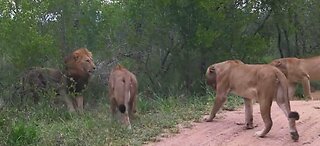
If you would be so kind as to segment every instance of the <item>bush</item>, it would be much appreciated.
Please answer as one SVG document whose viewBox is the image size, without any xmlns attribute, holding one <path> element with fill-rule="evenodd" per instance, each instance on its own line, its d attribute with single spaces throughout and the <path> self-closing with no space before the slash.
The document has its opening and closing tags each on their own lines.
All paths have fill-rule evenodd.
<svg viewBox="0 0 320 146">
<path fill-rule="evenodd" d="M 300 84 L 299 83 L 296 87 L 295 95 L 293 95 L 299 99 L 305 99 L 302 85 Z"/>
<path fill-rule="evenodd" d="M 22 122 L 18 122 L 20 123 L 13 124 L 11 128 L 11 130 L 8 136 L 7 143 L 8 145 L 21 146 L 22 146 L 34 143 L 38 140 L 38 137 L 36 127 L 31 125 L 28 125 Z"/>
</svg>

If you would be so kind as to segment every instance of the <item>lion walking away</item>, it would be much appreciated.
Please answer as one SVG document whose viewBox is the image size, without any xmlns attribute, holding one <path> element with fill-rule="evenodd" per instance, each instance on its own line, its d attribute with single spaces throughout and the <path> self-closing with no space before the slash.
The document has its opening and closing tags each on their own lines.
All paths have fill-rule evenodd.
<svg viewBox="0 0 320 146">
<path fill-rule="evenodd" d="M 297 58 L 293 57 L 287 58 L 282 58 L 273 60 L 270 64 L 276 67 L 282 71 L 286 76 L 289 82 L 289 97 L 293 97 L 295 92 L 297 83 L 301 83 L 303 87 L 303 92 L 305 97 L 314 100 L 314 97 L 311 96 L 311 92 L 310 81 L 320 81 L 320 73 L 319 75 L 320 69 L 320 64 L 319 66 L 320 60 L 320 56 L 314 56 L 316 57 L 306 58 Z"/>
<path fill-rule="evenodd" d="M 117 66 L 113 68 L 110 74 L 109 78 L 109 82 L 108 89 L 109 93 L 110 107 L 113 118 L 117 112 L 118 111 L 120 112 L 121 116 L 121 122 L 127 125 L 129 129 L 131 129 L 131 125 L 130 120 L 133 116 L 133 115 L 136 111 L 136 98 L 138 86 L 136 76 L 121 65 L 117 65 Z"/>
<path fill-rule="evenodd" d="M 264 124 L 264 128 L 260 131 L 256 132 L 256 136 L 263 137 L 270 131 L 273 124 L 270 111 L 273 100 L 274 98 L 278 105 L 284 113 L 287 118 L 289 122 L 289 131 L 293 140 L 296 141 L 300 138 L 296 127 L 296 122 L 299 118 L 299 114 L 296 112 L 292 112 L 290 108 L 290 103 L 288 95 L 288 82 L 284 74 L 280 70 L 273 66 L 269 65 L 255 65 L 245 64 L 239 60 L 229 60 L 214 64 L 208 67 L 206 74 L 206 80 L 208 85 L 212 86 L 215 91 L 216 89 L 216 98 L 210 116 L 205 118 L 205 121 L 209 122 L 212 121 L 218 111 L 226 100 L 228 92 L 231 92 L 235 94 L 244 98 L 245 108 L 245 128 L 250 129 L 254 128 L 253 123 L 253 115 L 252 100 L 254 99 L 258 101 L 260 105 L 260 111 Z"/>
</svg>

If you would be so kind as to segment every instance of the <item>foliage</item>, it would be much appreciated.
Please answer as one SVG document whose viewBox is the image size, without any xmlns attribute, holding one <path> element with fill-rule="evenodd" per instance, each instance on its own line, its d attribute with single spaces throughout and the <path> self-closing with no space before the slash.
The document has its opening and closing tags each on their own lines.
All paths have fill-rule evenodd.
<svg viewBox="0 0 320 146">
<path fill-rule="evenodd" d="M 142 91 L 151 90 L 158 93 L 183 94 L 204 94 L 203 75 L 207 66 L 215 62 L 230 59 L 240 59 L 248 63 L 264 63 L 278 56 L 308 56 L 319 51 L 319 32 L 316 25 L 319 20 L 319 12 L 317 8 L 320 4 L 317 0 L 305 1 L 258 1 L 220 0 L 216 1 L 204 0 L 199 1 L 191 0 L 163 0 L 151 1 L 147 0 L 87 1 L 78 0 L 65 2 L 60 0 L 56 1 L 45 0 L 41 1 L 15 1 L 1 0 L 0 24 L 1 28 L 0 41 L 1 55 L 7 56 L 5 61 L 13 65 L 13 71 L 14 75 L 30 66 L 44 66 L 62 68 L 62 58 L 74 49 L 80 47 L 88 47 L 93 53 L 97 64 L 101 64 L 100 68 L 115 58 L 137 74 Z M 98 74 L 102 74 L 103 70 L 97 70 Z"/>
<path fill-rule="evenodd" d="M 44 11 L 43 12 L 45 6 L 43 3 L 39 3 L 22 1 L 21 3 L 15 5 L 12 1 L 8 1 L 2 0 L 0 3 L 2 11 L 0 25 L 2 29 L 0 37 L 1 43 L 0 42 L 1 53 L 7 54 L 9 56 L 10 60 L 17 69 L 21 70 L 32 65 L 45 65 L 49 58 L 58 58 L 58 52 L 54 50 L 52 36 L 48 34 L 41 34 L 40 30 L 38 25 L 39 21 L 36 21 Z M 51 61 L 54 62 L 55 60 Z"/>
<path fill-rule="evenodd" d="M 39 66 L 63 69 L 63 58 L 75 48 L 86 47 L 92 52 L 97 68 L 85 92 L 87 108 L 99 106 L 82 117 L 75 115 L 71 115 L 54 106 L 46 107 L 47 103 L 34 106 L 23 106 L 18 109 L 5 107 L 1 112 L 0 119 L 0 142 L 8 145 L 36 143 L 40 145 L 61 144 L 69 145 L 90 144 L 103 145 L 101 144 L 138 145 L 143 141 L 158 134 L 163 128 L 170 127 L 179 122 L 195 118 L 192 113 L 199 114 L 203 107 L 196 104 L 211 106 L 214 99 L 213 93 L 208 92 L 204 80 L 204 74 L 207 67 L 211 64 L 229 59 L 240 59 L 247 63 L 269 63 L 273 58 L 292 56 L 301 57 L 314 56 L 320 53 L 319 37 L 320 31 L 320 1 L 316 0 L 301 1 L 297 0 L 270 0 L 266 1 L 256 0 L 245 1 L 241 0 L 95 0 L 88 1 L 80 0 L 69 1 L 61 0 L 29 0 L 25 1 L 13 0 L 0 0 L 0 110 L 2 101 L 16 100 L 12 95 L 17 90 L 16 86 L 23 71 L 32 66 Z M 139 99 L 139 108 L 141 115 L 134 127 L 135 132 L 130 132 L 110 122 L 106 111 L 107 95 L 106 90 L 108 74 L 116 62 L 124 65 L 137 75 L 139 83 L 139 93 L 143 98 Z M 228 98 L 226 108 L 234 109 L 242 100 L 237 97 Z M 187 98 L 191 96 L 202 96 L 210 94 L 209 98 Z M 16 141 L 17 136 L 25 137 Z M 51 99 L 49 94 L 44 100 Z M 125 142 L 121 137 L 130 139 Z M 27 125 L 20 123 L 27 121 Z M 7 139 L 10 132 L 10 140 Z M 146 129 L 153 127 L 150 131 Z"/>
<path fill-rule="evenodd" d="M 10 145 L 20 146 L 27 145 L 31 144 L 36 142 L 37 140 L 38 135 L 37 134 L 36 127 L 32 125 L 30 126 L 28 126 L 24 123 L 20 123 L 12 125 L 12 128 L 8 136 L 8 139 L 7 144 Z"/>
<path fill-rule="evenodd" d="M 177 132 L 175 125 L 184 121 L 198 121 L 209 107 L 206 104 L 205 97 L 189 97 L 185 100 L 177 97 L 149 99 L 140 95 L 138 103 L 138 113 L 132 122 L 133 129 L 129 130 L 111 118 L 111 113 L 106 111 L 110 108 L 106 105 L 104 100 L 99 102 L 94 108 L 88 109 L 81 115 L 68 113 L 65 107 L 57 107 L 50 103 L 41 102 L 40 104 L 19 109 L 15 106 L 9 107 L 4 107 L 0 116 L 0 143 L 6 145 L 140 145 L 147 141 L 154 140 L 157 135 L 167 129 L 172 129 Z"/>
<path fill-rule="evenodd" d="M 244 101 L 243 98 L 233 94 L 231 94 L 227 97 L 227 101 L 224 104 L 222 108 L 224 110 L 232 111 L 236 110 L 239 106 L 243 105 Z M 206 91 L 208 95 L 207 98 L 208 96 L 208 102 L 207 102 L 210 107 L 213 102 L 214 104 L 215 96 L 216 96 L 215 92 L 213 92 L 207 89 L 207 91 Z"/>
<path fill-rule="evenodd" d="M 303 95 L 304 93 L 303 92 L 303 88 L 301 84 L 297 84 L 299 85 L 296 85 L 296 88 L 295 95 L 293 95 L 299 99 L 305 99 L 305 96 Z"/>
</svg>

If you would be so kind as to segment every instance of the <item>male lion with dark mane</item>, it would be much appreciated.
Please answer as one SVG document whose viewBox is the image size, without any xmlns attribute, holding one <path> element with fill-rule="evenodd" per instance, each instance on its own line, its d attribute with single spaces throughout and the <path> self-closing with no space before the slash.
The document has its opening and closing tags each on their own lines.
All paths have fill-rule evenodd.
<svg viewBox="0 0 320 146">
<path fill-rule="evenodd" d="M 64 61 L 65 65 L 65 70 L 61 71 L 57 69 L 49 68 L 34 67 L 30 69 L 25 72 L 22 78 L 22 96 L 26 96 L 30 93 L 36 103 L 39 99 L 39 91 L 44 92 L 51 89 L 55 91 L 58 96 L 62 97 L 66 104 L 70 112 L 74 112 L 76 110 L 83 111 L 83 97 L 81 93 L 88 83 L 90 77 L 95 69 L 95 65 L 92 58 L 92 54 L 87 48 L 81 48 L 76 50 L 66 57 Z"/>
<path fill-rule="evenodd" d="M 129 71 L 125 68 L 120 65 L 117 65 L 117 66 L 113 68 L 110 74 L 109 79 L 108 91 L 109 93 L 110 107 L 112 114 L 113 118 L 118 110 L 121 114 L 122 112 L 123 119 L 122 117 L 122 122 L 129 126 L 127 128 L 131 129 L 130 119 L 136 111 L 136 99 L 137 89 L 138 87 L 137 80 L 134 74 Z"/>
<path fill-rule="evenodd" d="M 270 114 L 270 109 L 274 98 L 278 105 L 282 110 L 288 119 L 291 138 L 296 141 L 300 138 L 295 125 L 295 121 L 299 119 L 299 114 L 296 112 L 291 112 L 290 106 L 290 102 L 288 96 L 288 85 L 287 80 L 285 76 L 281 71 L 274 67 L 270 65 L 253 65 L 245 64 L 238 60 L 229 60 L 223 62 L 217 63 L 209 66 L 206 72 L 206 81 L 208 85 L 212 86 L 215 91 L 216 89 L 216 97 L 214 105 L 211 112 L 210 116 L 205 118 L 205 121 L 210 122 L 212 121 L 218 111 L 226 100 L 228 92 L 231 92 L 235 94 L 244 98 L 245 106 L 245 128 L 250 129 L 254 128 L 253 123 L 253 117 L 252 100 L 255 99 L 259 102 L 261 115 L 265 125 L 264 129 L 255 133 L 260 137 L 264 137 L 270 130 L 272 126 L 272 120 Z"/>
<path fill-rule="evenodd" d="M 289 97 L 293 97 L 295 92 L 296 84 L 298 83 L 302 83 L 304 94 L 307 98 L 309 98 L 314 99 L 311 95 L 310 85 L 310 81 L 319 81 L 320 79 L 320 56 L 319 56 L 314 57 L 301 59 L 292 57 L 290 58 L 282 58 L 273 60 L 270 64 L 276 67 L 282 71 L 285 74 L 289 81 Z"/>
</svg>

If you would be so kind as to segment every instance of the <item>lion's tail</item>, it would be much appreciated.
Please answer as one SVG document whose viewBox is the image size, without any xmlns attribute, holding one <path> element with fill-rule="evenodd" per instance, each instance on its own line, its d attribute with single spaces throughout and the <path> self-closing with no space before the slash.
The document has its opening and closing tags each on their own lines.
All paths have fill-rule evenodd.
<svg viewBox="0 0 320 146">
<path fill-rule="evenodd" d="M 290 112 L 288 116 L 288 118 L 292 118 L 296 120 L 299 120 L 300 116 L 299 117 L 299 113 L 294 111 L 295 112 Z"/>
<path fill-rule="evenodd" d="M 119 106 L 118 104 L 118 108 L 121 113 L 125 113 L 126 110 L 126 106 L 124 104 L 120 104 Z"/>
<path fill-rule="evenodd" d="M 282 88 L 283 95 L 285 100 L 287 100 L 284 102 L 289 102 L 289 97 L 290 99 L 288 92 L 288 81 L 284 74 L 280 71 L 277 69 L 276 70 L 276 75 L 278 80 L 279 80 L 281 88 Z"/>
<path fill-rule="evenodd" d="M 276 99 L 279 100 L 284 100 L 283 102 L 285 107 L 279 106 L 282 108 L 286 108 L 290 111 L 287 116 L 291 119 L 291 118 L 297 120 L 299 120 L 299 116 L 300 117 L 298 112 L 292 111 L 291 112 L 290 103 L 290 98 L 292 97 L 289 97 L 288 90 L 288 81 L 284 74 L 280 71 L 277 68 L 276 73 L 277 78 L 280 82 L 280 85 L 282 89 L 283 95 L 283 97 L 276 97 L 279 98 L 283 98 L 281 99 Z"/>
</svg>

